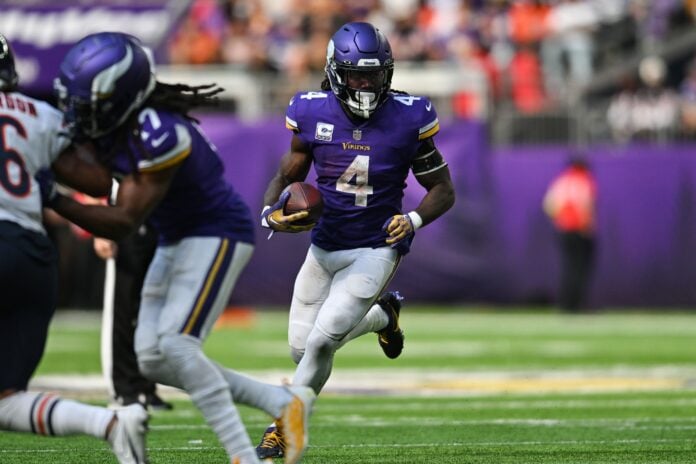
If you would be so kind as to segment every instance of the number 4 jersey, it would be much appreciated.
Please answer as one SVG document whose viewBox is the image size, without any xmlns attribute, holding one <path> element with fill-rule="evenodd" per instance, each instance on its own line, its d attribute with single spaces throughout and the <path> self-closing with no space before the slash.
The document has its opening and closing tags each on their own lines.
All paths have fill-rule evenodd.
<svg viewBox="0 0 696 464">
<path fill-rule="evenodd" d="M 323 196 L 324 208 L 322 218 L 312 232 L 312 242 L 323 249 L 331 251 L 364 247 L 384 247 L 387 234 L 381 229 L 387 219 L 401 212 L 403 195 L 409 170 L 423 140 L 436 134 L 440 128 L 437 115 L 428 98 L 394 93 L 390 93 L 385 101 L 369 119 L 353 119 L 346 114 L 335 96 L 329 91 L 298 93 L 290 101 L 286 115 L 286 125 L 310 148 L 317 177 L 317 184 Z"/>
<path fill-rule="evenodd" d="M 10 92 L 6 93 L 0 92 L 0 220 L 15 222 L 27 229 L 43 233 L 41 198 L 39 185 L 34 178 L 35 173 L 42 168 L 48 167 L 69 144 L 70 140 L 62 134 L 62 114 L 56 109 L 45 103 L 17 93 Z"/>
</svg>

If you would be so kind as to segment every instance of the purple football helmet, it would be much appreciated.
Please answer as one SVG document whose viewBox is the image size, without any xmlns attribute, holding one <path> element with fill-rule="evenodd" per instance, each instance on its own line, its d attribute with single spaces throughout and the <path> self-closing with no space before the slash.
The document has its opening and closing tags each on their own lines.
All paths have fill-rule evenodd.
<svg viewBox="0 0 696 464">
<path fill-rule="evenodd" d="M 67 53 L 60 66 L 59 77 L 55 79 L 54 85 L 58 100 L 59 107 L 64 113 L 65 121 L 75 136 L 94 138 L 108 133 L 120 126 L 134 110 L 140 107 L 154 89 L 156 82 L 152 57 L 137 38 L 127 34 L 115 32 L 104 32 L 89 35 L 77 42 Z"/>
<path fill-rule="evenodd" d="M 328 43 L 327 52 L 327 61 L 325 71 L 334 94 L 355 114 L 363 118 L 369 118 L 386 98 L 391 85 L 394 62 L 390 45 L 385 36 L 371 24 L 363 22 L 352 22 L 344 25 L 336 32 Z"/>
<path fill-rule="evenodd" d="M 0 90 L 13 90 L 16 88 L 18 81 L 18 76 L 16 72 L 14 58 L 12 51 L 8 42 L 4 36 L 0 33 Z"/>
</svg>

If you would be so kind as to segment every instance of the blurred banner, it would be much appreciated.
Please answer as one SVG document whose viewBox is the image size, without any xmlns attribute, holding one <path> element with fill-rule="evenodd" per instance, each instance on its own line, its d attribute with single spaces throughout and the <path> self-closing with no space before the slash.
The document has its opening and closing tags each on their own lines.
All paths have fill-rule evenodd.
<svg viewBox="0 0 696 464">
<path fill-rule="evenodd" d="M 485 125 L 463 121 L 444 122 L 436 140 L 449 165 L 457 192 L 457 205 L 439 220 L 418 232 L 411 253 L 404 259 L 390 287 L 402 291 L 408 299 L 424 302 L 486 302 L 508 304 L 543 304 L 555 301 L 561 259 L 554 231 L 541 208 L 543 194 L 550 181 L 562 168 L 570 155 L 566 147 L 509 148 L 490 151 Z M 620 147 L 597 147 L 587 152 L 599 182 L 597 267 L 589 298 L 592 306 L 696 306 L 696 144 L 668 146 L 637 145 Z M 227 177 L 248 202 L 254 213 L 261 213 L 263 193 L 283 154 L 289 147 L 290 135 L 280 117 L 248 124 L 226 116 L 202 116 L 202 125 L 225 159 Z M 266 241 L 267 231 L 258 226 L 256 250 L 232 297 L 232 304 L 289 304 L 294 278 L 304 258 L 310 234 L 278 234 Z M 406 211 L 416 207 L 426 191 L 410 177 L 403 204 Z"/>
<path fill-rule="evenodd" d="M 88 34 L 105 31 L 120 31 L 136 35 L 157 54 L 190 4 L 188 0 L 102 0 L 85 2 L 58 0 L 3 0 L 0 4 L 0 32 L 10 41 L 16 56 L 21 89 L 32 95 L 50 95 L 61 59 L 72 44 Z"/>
</svg>

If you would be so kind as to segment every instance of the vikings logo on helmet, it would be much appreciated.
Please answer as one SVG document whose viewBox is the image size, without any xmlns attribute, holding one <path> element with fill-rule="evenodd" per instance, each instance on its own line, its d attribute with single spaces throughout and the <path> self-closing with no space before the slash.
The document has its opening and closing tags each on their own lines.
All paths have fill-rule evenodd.
<svg viewBox="0 0 696 464">
<path fill-rule="evenodd" d="M 327 61 L 325 70 L 333 92 L 354 114 L 364 118 L 369 118 L 384 101 L 390 88 L 393 72 L 393 59 L 390 45 L 385 36 L 371 24 L 362 22 L 352 22 L 344 25 L 336 32 L 328 43 L 327 52 Z"/>
<path fill-rule="evenodd" d="M 66 122 L 75 136 L 98 137 L 108 133 L 122 124 L 134 110 L 144 102 L 154 89 L 156 82 L 152 58 L 149 52 L 137 38 L 124 33 L 106 32 L 88 35 L 77 43 L 70 49 L 61 63 L 59 75 L 54 84 L 60 108 L 65 114 Z"/>
</svg>

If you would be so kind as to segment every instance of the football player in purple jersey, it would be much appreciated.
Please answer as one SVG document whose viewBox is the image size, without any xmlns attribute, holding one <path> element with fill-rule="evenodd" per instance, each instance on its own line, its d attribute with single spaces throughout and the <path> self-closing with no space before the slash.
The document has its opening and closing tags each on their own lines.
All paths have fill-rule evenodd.
<svg viewBox="0 0 696 464">
<path fill-rule="evenodd" d="M 352 338 L 377 331 L 379 344 L 390 359 L 398 357 L 403 347 L 404 336 L 399 326 L 400 296 L 395 291 L 381 294 L 389 282 L 402 258 L 408 251 L 416 231 L 444 214 L 454 204 L 454 191 L 447 165 L 434 143 L 439 124 L 435 109 L 428 98 L 390 90 L 394 61 L 391 48 L 385 36 L 370 23 L 354 22 L 343 25 L 332 37 L 327 48 L 326 77 L 319 91 L 299 92 L 290 100 L 286 115 L 286 126 L 293 132 L 290 150 L 281 160 L 279 169 L 266 190 L 262 224 L 277 232 L 297 232 L 312 229 L 312 243 L 295 282 L 289 318 L 289 342 L 293 360 L 298 364 L 291 384 L 311 386 L 318 394 L 330 376 L 335 351 Z M 304 226 L 295 222 L 307 217 L 306 211 L 284 216 L 283 207 L 289 196 L 282 191 L 289 183 L 305 179 L 313 163 L 317 176 L 317 184 L 324 201 L 323 214 L 318 223 Z M 407 213 L 402 212 L 402 199 L 409 170 L 427 191 L 418 207 Z M 282 434 L 272 425 L 266 431 L 257 452 L 261 458 L 282 455 L 284 444 Z"/>
<path fill-rule="evenodd" d="M 237 279 L 251 256 L 254 241 L 252 220 L 247 206 L 223 177 L 223 166 L 214 146 L 210 144 L 188 112 L 195 106 L 209 103 L 219 88 L 164 84 L 157 81 L 149 53 L 136 38 L 125 34 L 108 32 L 89 35 L 73 46 L 62 61 L 56 84 L 59 104 L 69 129 L 77 139 L 87 139 L 95 144 L 100 161 L 120 183 L 114 206 L 83 205 L 56 193 L 47 182 L 47 199 L 56 212 L 100 237 L 118 241 L 148 219 L 159 235 L 159 243 L 144 282 L 135 337 L 135 348 L 141 372 L 153 381 L 185 390 L 220 440 L 233 464 L 259 463 L 234 402 L 250 405 L 265 411 L 282 424 L 283 433 L 290 434 L 285 462 L 294 463 L 300 459 L 307 444 L 308 418 L 315 395 L 311 388 L 301 385 L 286 387 L 261 383 L 215 363 L 204 354 L 202 345 L 225 306 Z M 53 167 L 59 180 L 70 177 L 70 170 L 55 163 Z"/>
<path fill-rule="evenodd" d="M 33 176 L 41 169 L 48 168 L 58 157 L 70 157 L 73 152 L 69 139 L 62 135 L 62 114 L 47 103 L 33 99 L 17 91 L 18 81 L 13 54 L 6 39 L 0 34 L 0 166 L 0 233 L 0 350 L 4 364 L 0 372 L 0 429 L 47 436 L 88 435 L 107 440 L 120 464 L 144 464 L 147 460 L 145 438 L 148 415 L 141 405 L 135 404 L 116 412 L 108 409 L 61 398 L 57 395 L 35 391 L 27 391 L 28 383 L 43 355 L 50 322 L 56 308 L 58 284 L 57 253 L 42 224 L 42 206 L 40 188 Z"/>
</svg>

